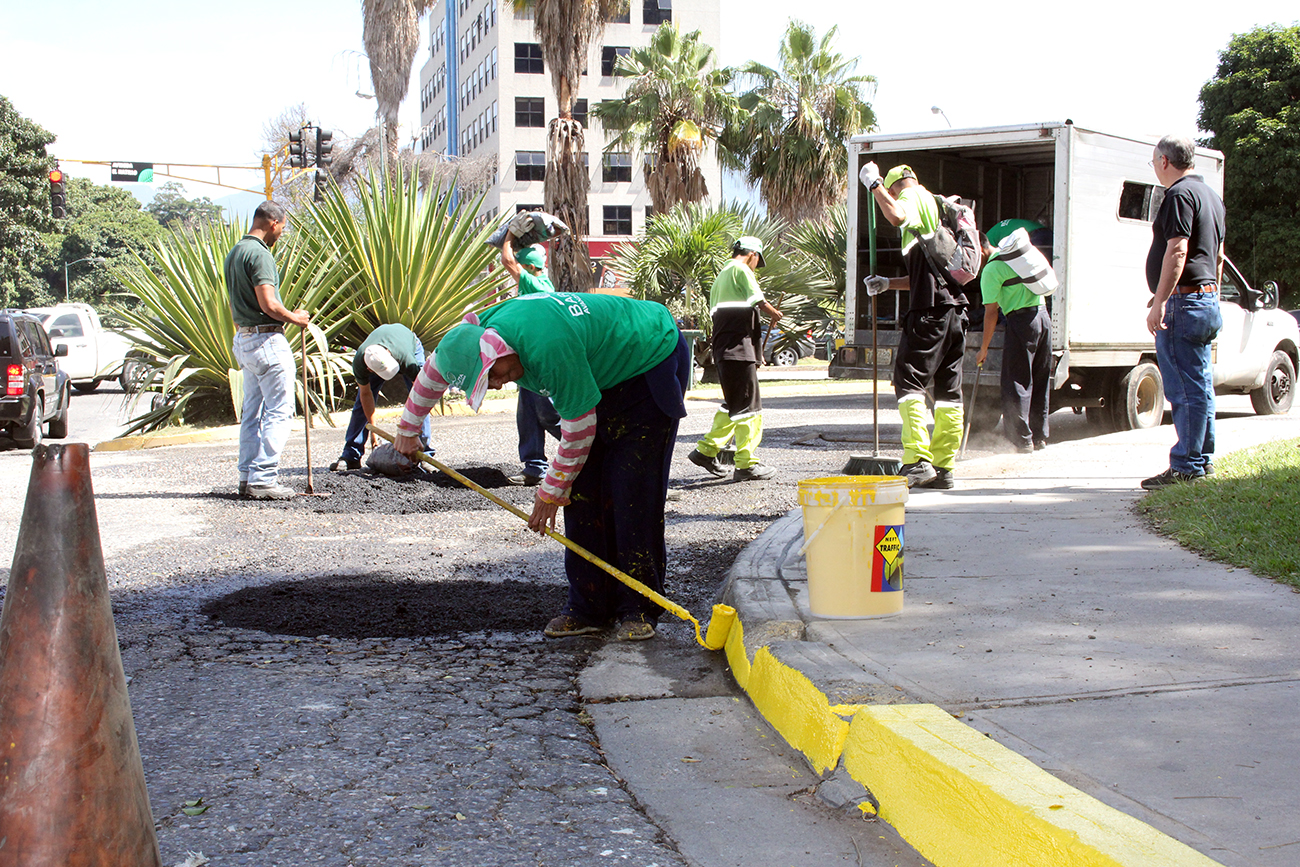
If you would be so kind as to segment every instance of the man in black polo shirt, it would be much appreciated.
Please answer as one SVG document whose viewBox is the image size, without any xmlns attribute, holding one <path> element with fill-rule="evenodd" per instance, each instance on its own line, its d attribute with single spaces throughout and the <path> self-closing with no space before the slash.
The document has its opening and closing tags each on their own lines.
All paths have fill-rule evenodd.
<svg viewBox="0 0 1300 867">
<path fill-rule="evenodd" d="M 268 200 L 258 205 L 249 232 L 231 249 L 223 264 L 235 328 L 232 350 L 243 372 L 243 391 L 238 469 L 240 495 L 252 499 L 279 500 L 292 498 L 296 492 L 278 483 L 278 462 L 289 432 L 294 409 L 294 357 L 282 330 L 285 321 L 304 327 L 311 321 L 306 311 L 285 309 L 278 292 L 279 272 L 270 250 L 288 223 L 284 208 Z"/>
<path fill-rule="evenodd" d="M 1157 359 L 1177 436 L 1167 471 L 1141 482 L 1144 489 L 1152 490 L 1181 482 L 1198 480 L 1213 472 L 1215 408 L 1210 345 L 1222 326 L 1218 289 L 1222 271 L 1225 212 L 1222 200 L 1194 171 L 1194 145 L 1190 139 L 1165 135 L 1155 147 L 1152 164 L 1159 182 L 1168 189 L 1153 224 L 1153 239 L 1146 263 L 1147 280 L 1153 296 L 1146 325 L 1155 337 Z"/>
</svg>

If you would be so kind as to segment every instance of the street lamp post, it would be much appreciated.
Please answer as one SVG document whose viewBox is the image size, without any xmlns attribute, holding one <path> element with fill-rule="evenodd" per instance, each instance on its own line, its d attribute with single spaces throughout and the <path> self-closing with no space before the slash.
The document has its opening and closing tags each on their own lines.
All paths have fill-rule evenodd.
<svg viewBox="0 0 1300 867">
<path fill-rule="evenodd" d="M 942 116 L 949 128 L 952 128 L 952 124 L 943 111 L 939 106 L 935 105 L 931 107 L 931 113 Z"/>
<path fill-rule="evenodd" d="M 64 268 L 65 280 L 65 303 L 69 301 L 70 297 L 69 266 L 84 262 L 91 261 L 101 262 L 108 261 L 103 257 L 91 256 L 69 262 L 65 262 Z"/>
</svg>

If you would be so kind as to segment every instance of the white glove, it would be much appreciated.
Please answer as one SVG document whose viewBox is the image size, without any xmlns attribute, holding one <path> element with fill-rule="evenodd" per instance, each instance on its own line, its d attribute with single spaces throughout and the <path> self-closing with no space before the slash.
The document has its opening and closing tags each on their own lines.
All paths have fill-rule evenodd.
<svg viewBox="0 0 1300 867">
<path fill-rule="evenodd" d="M 868 190 L 872 189 L 873 185 L 882 178 L 877 166 L 874 162 L 868 161 L 861 169 L 859 173 L 859 178 L 861 182 Z"/>
<path fill-rule="evenodd" d="M 871 275 L 862 280 L 869 296 L 876 296 L 888 290 L 890 283 L 889 278 L 877 275 Z"/>
</svg>

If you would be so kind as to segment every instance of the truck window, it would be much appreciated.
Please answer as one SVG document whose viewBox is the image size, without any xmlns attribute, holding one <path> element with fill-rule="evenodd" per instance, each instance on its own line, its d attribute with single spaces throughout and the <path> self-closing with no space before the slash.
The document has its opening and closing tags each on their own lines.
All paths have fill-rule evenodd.
<svg viewBox="0 0 1300 867">
<path fill-rule="evenodd" d="M 1122 188 L 1118 211 L 1118 218 L 1152 222 L 1164 197 L 1165 189 L 1157 185 L 1129 181 L 1125 181 Z"/>
<path fill-rule="evenodd" d="M 58 336 L 70 338 L 83 336 L 83 329 L 76 314 L 63 314 L 54 319 L 48 326 L 47 330 L 51 332 L 57 329 L 62 331 Z"/>
</svg>

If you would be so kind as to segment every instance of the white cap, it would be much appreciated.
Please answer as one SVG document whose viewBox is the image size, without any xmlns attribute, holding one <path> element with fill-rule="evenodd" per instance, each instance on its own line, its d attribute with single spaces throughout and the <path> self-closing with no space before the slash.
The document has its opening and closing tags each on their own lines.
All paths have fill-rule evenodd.
<svg viewBox="0 0 1300 867">
<path fill-rule="evenodd" d="M 399 365 L 389 350 L 378 344 L 373 344 L 365 349 L 363 356 L 365 366 L 374 373 L 386 381 L 392 379 L 399 372 Z"/>
</svg>

